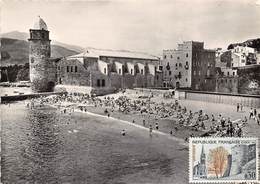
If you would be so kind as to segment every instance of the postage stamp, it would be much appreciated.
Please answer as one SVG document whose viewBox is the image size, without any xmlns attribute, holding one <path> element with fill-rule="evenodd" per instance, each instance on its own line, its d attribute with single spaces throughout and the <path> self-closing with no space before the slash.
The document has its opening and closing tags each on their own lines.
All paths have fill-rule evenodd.
<svg viewBox="0 0 260 184">
<path fill-rule="evenodd" d="M 226 137 L 197 137 L 189 139 L 189 182 L 192 183 L 227 183 L 242 182 L 258 182 L 258 139 L 249 137 L 238 138 Z"/>
</svg>

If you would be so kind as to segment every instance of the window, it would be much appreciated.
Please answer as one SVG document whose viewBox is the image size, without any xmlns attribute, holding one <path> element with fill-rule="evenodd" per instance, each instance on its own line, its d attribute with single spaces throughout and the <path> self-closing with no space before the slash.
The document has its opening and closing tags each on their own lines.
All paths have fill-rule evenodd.
<svg viewBox="0 0 260 184">
<path fill-rule="evenodd" d="M 69 72 L 69 66 L 67 66 L 67 72 Z"/>
<path fill-rule="evenodd" d="M 102 79 L 102 87 L 105 87 L 105 79 Z"/>
<path fill-rule="evenodd" d="M 77 73 L 77 66 L 75 66 L 75 73 Z"/>
<path fill-rule="evenodd" d="M 181 72 L 179 72 L 179 77 L 181 80 L 182 75 L 181 77 Z"/>
<path fill-rule="evenodd" d="M 71 66 L 71 72 L 73 72 L 73 66 Z"/>
<path fill-rule="evenodd" d="M 104 68 L 104 74 L 106 74 L 106 68 Z"/>
<path fill-rule="evenodd" d="M 141 69 L 141 74 L 143 74 L 143 69 Z"/>
<path fill-rule="evenodd" d="M 227 72 L 227 76 L 229 76 L 229 72 Z"/>
<path fill-rule="evenodd" d="M 168 58 L 166 57 L 168 56 L 164 55 L 164 59 Z"/>
<path fill-rule="evenodd" d="M 171 73 L 173 72 L 169 71 L 169 75 L 173 74 Z"/>
<path fill-rule="evenodd" d="M 100 87 L 100 79 L 97 79 L 97 87 Z"/>
<path fill-rule="evenodd" d="M 176 62 L 176 67 L 178 67 L 178 64 Z"/>
<path fill-rule="evenodd" d="M 132 70 L 131 68 L 130 73 L 133 74 L 133 69 Z"/>
<path fill-rule="evenodd" d="M 121 69 L 120 68 L 118 72 L 119 72 L 120 75 L 121 73 Z"/>
<path fill-rule="evenodd" d="M 173 58 L 172 54 L 170 57 Z"/>
<path fill-rule="evenodd" d="M 235 72 L 233 72 L 233 76 L 235 76 Z"/>
<path fill-rule="evenodd" d="M 159 70 L 163 70 L 163 66 L 159 66 Z"/>
<path fill-rule="evenodd" d="M 179 63 L 179 67 L 182 67 L 182 63 Z"/>
<path fill-rule="evenodd" d="M 186 65 L 188 65 L 188 61 L 186 61 Z"/>
<path fill-rule="evenodd" d="M 43 33 L 41 33 L 42 38 L 44 39 L 45 38 L 45 34 Z"/>
<path fill-rule="evenodd" d="M 186 53 L 186 57 L 188 57 L 188 53 Z"/>
<path fill-rule="evenodd" d="M 181 57 L 177 57 L 178 61 L 180 58 Z"/>
<path fill-rule="evenodd" d="M 188 79 L 186 77 L 185 81 L 188 82 Z"/>
<path fill-rule="evenodd" d="M 31 63 L 34 63 L 34 58 L 31 58 Z"/>
</svg>

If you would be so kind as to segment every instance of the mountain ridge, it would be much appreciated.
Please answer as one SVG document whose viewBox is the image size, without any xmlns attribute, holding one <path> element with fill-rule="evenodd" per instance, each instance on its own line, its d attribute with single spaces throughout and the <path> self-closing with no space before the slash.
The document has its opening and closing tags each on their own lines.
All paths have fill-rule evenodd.
<svg viewBox="0 0 260 184">
<path fill-rule="evenodd" d="M 24 40 L 15 39 L 9 38 L 5 38 L 1 37 L 0 39 L 1 43 L 1 61 L 0 66 L 19 65 L 23 65 L 29 62 L 29 42 Z M 58 45 L 55 45 L 51 44 L 51 57 L 58 58 L 65 57 L 77 54 L 81 53 Z"/>
</svg>

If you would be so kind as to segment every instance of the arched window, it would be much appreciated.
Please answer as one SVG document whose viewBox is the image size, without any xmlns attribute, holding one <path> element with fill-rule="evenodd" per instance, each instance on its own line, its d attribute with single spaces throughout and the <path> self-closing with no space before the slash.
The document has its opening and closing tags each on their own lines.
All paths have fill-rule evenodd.
<svg viewBox="0 0 260 184">
<path fill-rule="evenodd" d="M 143 69 L 141 69 L 141 74 L 143 74 Z"/>
<path fill-rule="evenodd" d="M 106 68 L 104 68 L 104 74 L 106 74 L 107 70 L 106 72 Z"/>
</svg>

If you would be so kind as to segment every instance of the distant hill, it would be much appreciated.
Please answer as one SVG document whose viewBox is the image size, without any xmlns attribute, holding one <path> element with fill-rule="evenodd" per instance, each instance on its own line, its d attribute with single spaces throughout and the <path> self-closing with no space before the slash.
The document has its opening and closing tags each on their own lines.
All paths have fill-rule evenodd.
<svg viewBox="0 0 260 184">
<path fill-rule="evenodd" d="M 29 33 L 17 31 L 11 31 L 13 32 L 9 32 L 0 34 L 0 37 L 3 38 L 9 38 L 14 39 L 27 41 L 29 37 Z M 68 44 L 64 43 L 54 40 L 52 40 L 51 44 L 56 45 L 67 48 L 67 49 L 79 52 L 83 52 L 84 50 L 84 48 L 79 46 L 73 45 Z"/>
<path fill-rule="evenodd" d="M 23 64 L 28 63 L 29 59 L 29 42 L 24 40 L 15 39 L 7 38 L 2 38 L 0 39 L 1 43 L 1 66 L 4 66 L 16 64 L 20 65 Z M 58 57 L 65 57 L 73 55 L 80 53 L 79 52 L 72 50 L 66 48 L 58 45 L 51 45 L 51 57 L 57 58 Z"/>
<path fill-rule="evenodd" d="M 237 46 L 247 46 L 253 48 L 255 48 L 259 53 L 260 51 L 260 38 L 255 38 L 257 39 L 250 39 L 244 42 L 238 43 L 233 43 L 229 45 L 227 49 L 229 50 L 232 49 Z"/>
<path fill-rule="evenodd" d="M 14 39 L 27 41 L 27 40 L 29 37 L 29 33 L 22 32 L 16 31 L 11 31 L 13 32 L 2 33 L 0 36 L 2 38 L 9 38 Z"/>
</svg>

